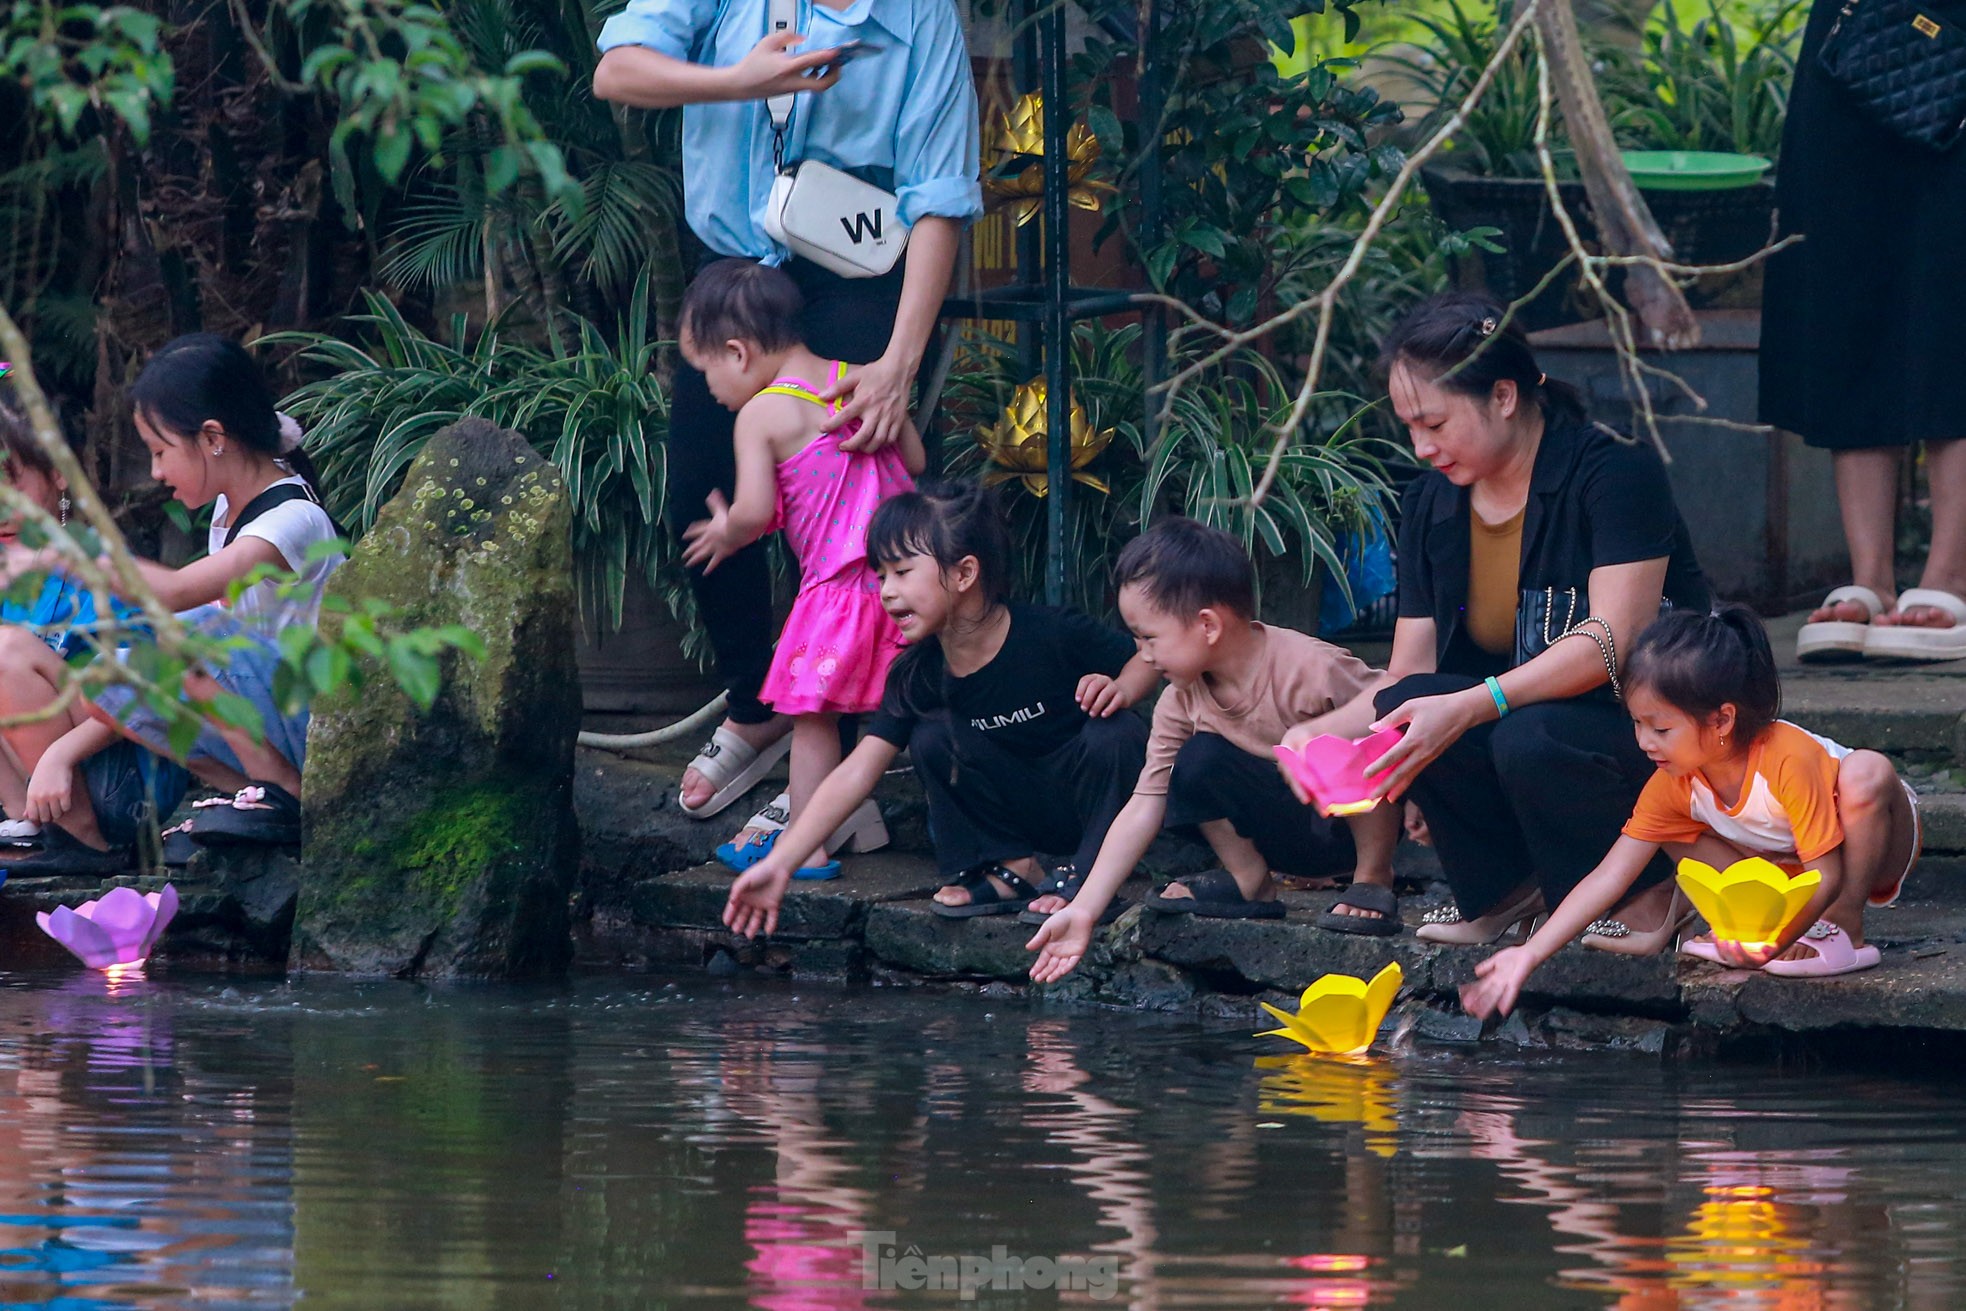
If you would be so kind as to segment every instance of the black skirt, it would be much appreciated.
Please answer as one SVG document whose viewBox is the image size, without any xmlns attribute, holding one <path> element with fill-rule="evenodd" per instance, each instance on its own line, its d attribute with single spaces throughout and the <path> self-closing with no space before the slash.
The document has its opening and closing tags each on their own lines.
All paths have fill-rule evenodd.
<svg viewBox="0 0 1966 1311">
<path fill-rule="evenodd" d="M 1966 363 L 1959 355 L 1966 338 L 1966 144 L 1940 155 L 1874 126 L 1822 70 L 1817 55 L 1841 6 L 1840 0 L 1815 0 L 1801 51 L 1776 178 L 1782 232 L 1804 234 L 1804 242 L 1771 258 L 1767 271 L 1760 356 L 1761 420 L 1799 434 L 1812 446 L 1834 449 L 1889 447 L 1966 437 Z"/>
</svg>

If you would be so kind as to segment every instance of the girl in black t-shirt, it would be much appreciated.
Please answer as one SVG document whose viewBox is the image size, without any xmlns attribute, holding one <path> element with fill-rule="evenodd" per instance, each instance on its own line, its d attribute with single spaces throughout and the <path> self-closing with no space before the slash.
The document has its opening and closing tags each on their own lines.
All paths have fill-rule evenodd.
<svg viewBox="0 0 1966 1311">
<path fill-rule="evenodd" d="M 892 498 L 881 506 L 869 528 L 868 553 L 880 576 L 882 602 L 910 645 L 889 674 L 883 703 L 862 742 L 827 779 L 768 856 L 734 882 L 724 920 L 747 936 L 774 929 L 786 885 L 820 842 L 871 792 L 902 747 L 907 748 L 928 799 L 930 835 L 946 885 L 935 896 L 936 913 L 958 918 L 1061 908 L 1074 891 L 1143 768 L 1147 730 L 1136 716 L 1120 713 L 1151 691 L 1157 679 L 1126 638 L 1076 612 L 1006 602 L 1010 547 L 1004 522 L 989 493 L 973 485 L 946 484 Z M 1073 853 L 1073 863 L 1040 886 L 1040 853 Z"/>
</svg>

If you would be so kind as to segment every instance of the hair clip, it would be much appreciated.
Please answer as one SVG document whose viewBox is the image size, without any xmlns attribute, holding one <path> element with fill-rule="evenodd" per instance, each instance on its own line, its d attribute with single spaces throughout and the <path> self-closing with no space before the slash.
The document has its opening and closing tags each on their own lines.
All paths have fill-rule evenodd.
<svg viewBox="0 0 1966 1311">
<path fill-rule="evenodd" d="M 0 361 L 0 377 L 4 377 L 10 372 L 12 367 L 10 363 L 5 361 Z"/>
<path fill-rule="evenodd" d="M 1483 319 L 1478 326 L 1479 335 L 1484 338 L 1491 336 L 1498 328 L 1498 321 L 1492 316 Z"/>
</svg>

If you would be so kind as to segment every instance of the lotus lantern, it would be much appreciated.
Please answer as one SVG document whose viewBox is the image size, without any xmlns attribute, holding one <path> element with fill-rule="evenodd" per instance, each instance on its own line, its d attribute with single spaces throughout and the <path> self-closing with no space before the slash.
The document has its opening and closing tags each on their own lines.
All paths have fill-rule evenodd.
<svg viewBox="0 0 1966 1311">
<path fill-rule="evenodd" d="M 1764 857 L 1749 857 L 1732 863 L 1723 871 L 1693 859 L 1679 861 L 1677 883 L 1710 926 L 1716 940 L 1736 942 L 1748 947 L 1774 944 L 1803 912 L 1822 882 L 1819 870 L 1792 875 Z"/>
<path fill-rule="evenodd" d="M 1257 1036 L 1280 1036 L 1297 1042 L 1313 1053 L 1351 1055 L 1365 1052 L 1371 1045 L 1403 982 L 1403 971 L 1396 961 L 1385 966 L 1369 983 L 1353 976 L 1328 974 L 1313 982 L 1301 995 L 1299 1011 L 1294 1015 L 1265 1003 L 1259 1003 L 1284 1026 Z"/>
<path fill-rule="evenodd" d="M 53 912 L 38 912 L 36 918 L 41 928 L 89 967 L 100 970 L 143 963 L 178 909 L 178 894 L 168 883 L 160 892 L 141 894 L 129 887 L 117 887 L 99 899 L 87 901 L 77 908 L 59 907 Z"/>
<path fill-rule="evenodd" d="M 1027 93 L 1000 116 L 985 147 L 986 168 L 982 186 L 992 201 L 1007 204 L 1018 227 L 1027 224 L 1041 212 L 1044 189 L 1045 109 L 1041 94 Z M 1096 212 L 1101 206 L 1101 193 L 1114 190 L 1109 184 L 1088 178 L 1100 155 L 1100 142 L 1085 124 L 1073 123 L 1066 136 L 1068 201 L 1078 208 Z"/>
<path fill-rule="evenodd" d="M 1300 749 L 1277 746 L 1273 751 L 1291 775 L 1309 794 L 1322 815 L 1332 817 L 1369 811 L 1379 803 L 1372 797 L 1374 782 L 1366 777 L 1364 770 L 1387 752 L 1401 738 L 1401 729 L 1387 728 L 1357 741 L 1329 734 L 1313 738 Z"/>
</svg>

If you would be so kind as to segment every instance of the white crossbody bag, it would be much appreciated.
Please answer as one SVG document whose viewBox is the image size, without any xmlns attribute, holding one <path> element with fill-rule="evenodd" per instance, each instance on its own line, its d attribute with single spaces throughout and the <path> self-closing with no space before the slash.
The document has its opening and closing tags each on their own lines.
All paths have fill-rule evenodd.
<svg viewBox="0 0 1966 1311">
<path fill-rule="evenodd" d="M 761 221 L 765 232 L 796 255 L 844 278 L 878 277 L 891 271 L 905 249 L 909 230 L 899 221 L 897 196 L 823 162 L 808 160 L 787 165 L 784 159 L 785 141 L 796 96 L 789 94 L 770 98 L 766 103 L 774 135 L 774 180 Z M 775 33 L 796 27 L 797 0 L 768 0 L 768 31 Z"/>
</svg>

